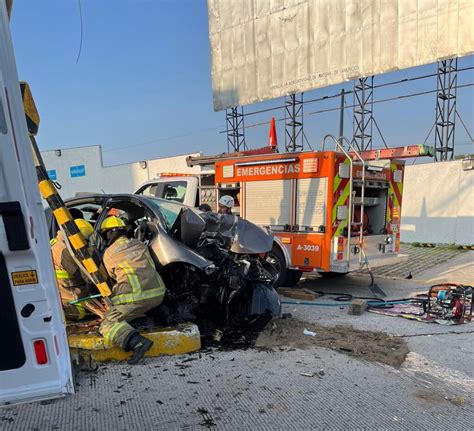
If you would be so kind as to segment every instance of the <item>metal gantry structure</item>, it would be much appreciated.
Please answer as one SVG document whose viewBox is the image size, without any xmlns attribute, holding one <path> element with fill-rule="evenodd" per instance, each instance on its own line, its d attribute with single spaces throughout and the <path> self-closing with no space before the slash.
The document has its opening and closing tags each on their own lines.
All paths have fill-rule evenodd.
<svg viewBox="0 0 474 431">
<path fill-rule="evenodd" d="M 226 110 L 226 125 L 227 147 L 228 152 L 238 152 L 247 149 L 247 146 L 245 140 L 245 135 L 244 112 L 243 107 L 235 107 Z"/>
<path fill-rule="evenodd" d="M 456 108 L 458 81 L 458 72 L 472 69 L 472 67 L 458 68 L 458 58 L 451 58 L 437 62 L 437 73 L 383 84 L 374 85 L 374 76 L 365 77 L 354 80 L 353 90 L 348 92 L 342 91 L 340 95 L 329 96 L 328 98 L 341 97 L 339 135 L 343 135 L 344 125 L 344 112 L 346 108 L 344 102 L 344 95 L 353 94 L 352 108 L 353 112 L 353 134 L 351 144 L 360 151 L 371 151 L 374 146 L 374 132 L 378 133 L 384 147 L 389 148 L 374 116 L 374 104 L 384 101 L 397 99 L 397 97 L 374 101 L 374 89 L 403 82 L 432 77 L 436 76 L 437 84 L 437 90 L 423 92 L 401 97 L 409 97 L 436 92 L 436 112 L 435 121 L 424 143 L 435 129 L 435 161 L 453 160 L 454 156 L 456 116 L 458 117 L 472 143 L 473 139 Z M 303 151 L 305 146 L 312 148 L 304 132 L 303 123 L 304 116 L 318 113 L 334 111 L 334 108 L 304 114 L 304 104 L 326 99 L 327 97 L 305 101 L 302 93 L 294 93 L 285 97 L 283 106 L 279 106 L 248 113 L 247 115 L 261 114 L 274 110 L 284 109 L 284 117 L 278 121 L 285 121 L 285 152 L 292 152 Z M 242 151 L 248 149 L 245 138 L 244 110 L 242 106 L 226 109 L 226 130 L 228 151 Z M 263 122 L 246 127 L 253 127 L 267 124 Z M 460 87 L 472 86 L 471 83 Z"/>
<path fill-rule="evenodd" d="M 438 61 L 437 76 L 437 88 L 436 109 L 435 132 L 435 161 L 445 161 L 454 159 L 454 144 L 456 117 L 456 103 L 457 89 L 458 67 L 458 58 Z"/>
<path fill-rule="evenodd" d="M 370 76 L 354 80 L 353 95 L 353 143 L 358 150 L 361 151 L 372 150 L 373 143 L 372 139 L 373 125 L 373 76 Z"/>
<path fill-rule="evenodd" d="M 303 115 L 304 99 L 303 92 L 296 94 L 292 94 L 285 97 L 285 148 L 286 152 L 290 152 L 303 151 L 304 147 Z"/>
</svg>

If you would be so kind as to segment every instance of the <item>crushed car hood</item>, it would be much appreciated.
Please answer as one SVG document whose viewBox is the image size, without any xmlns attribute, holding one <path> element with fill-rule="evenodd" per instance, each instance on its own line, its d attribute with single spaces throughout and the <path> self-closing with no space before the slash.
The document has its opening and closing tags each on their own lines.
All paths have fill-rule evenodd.
<svg viewBox="0 0 474 431">
<path fill-rule="evenodd" d="M 229 250 L 234 253 L 239 254 L 260 254 L 265 253 L 271 250 L 273 243 L 273 236 L 271 232 L 235 215 L 221 215 L 209 212 L 199 212 L 193 209 L 186 209 L 181 215 L 181 238 L 184 244 L 194 248 L 203 232 L 211 232 L 220 234 L 227 239 Z"/>
</svg>

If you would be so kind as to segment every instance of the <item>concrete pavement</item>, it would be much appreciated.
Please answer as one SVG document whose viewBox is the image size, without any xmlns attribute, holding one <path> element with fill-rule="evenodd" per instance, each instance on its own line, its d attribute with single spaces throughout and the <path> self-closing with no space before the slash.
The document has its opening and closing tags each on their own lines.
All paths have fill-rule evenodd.
<svg viewBox="0 0 474 431">
<path fill-rule="evenodd" d="M 150 358 L 141 366 L 132 367 L 117 363 L 104 364 L 95 372 L 80 372 L 77 378 L 77 395 L 45 404 L 30 404 L 0 410 L 0 429 L 5 430 L 114 430 L 195 429 L 209 428 L 222 429 L 426 429 L 470 429 L 474 420 L 473 408 L 474 378 L 472 367 L 473 350 L 472 341 L 473 323 L 451 327 L 368 313 L 358 316 L 348 315 L 343 305 L 327 306 L 284 304 L 284 311 L 305 322 L 311 331 L 311 324 L 331 327 L 343 324 L 359 329 L 392 334 L 407 341 L 410 351 L 402 367 L 396 368 L 351 357 L 343 352 L 315 346 L 298 350 L 283 344 L 275 348 L 226 351 L 208 350 L 181 356 Z M 324 291 L 328 294 L 315 302 L 331 304 L 330 293 L 345 292 L 358 296 L 371 296 L 366 275 L 352 275 L 338 279 L 327 280 L 317 276 L 302 281 L 305 287 Z M 426 279 L 394 279 L 379 277 L 377 282 L 390 298 L 404 297 L 427 290 Z M 462 275 L 462 263 L 459 271 L 450 272 L 451 282 Z M 430 279 L 443 275 L 441 265 L 438 272 L 430 275 Z"/>
</svg>

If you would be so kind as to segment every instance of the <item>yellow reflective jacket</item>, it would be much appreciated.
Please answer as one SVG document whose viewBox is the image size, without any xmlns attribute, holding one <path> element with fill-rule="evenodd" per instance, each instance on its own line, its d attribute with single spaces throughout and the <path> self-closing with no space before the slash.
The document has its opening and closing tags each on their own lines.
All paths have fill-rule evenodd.
<svg viewBox="0 0 474 431">
<path fill-rule="evenodd" d="M 79 268 L 70 254 L 64 241 L 63 233 L 59 231 L 56 237 L 50 241 L 52 258 L 56 276 L 57 282 L 63 301 L 68 301 L 76 299 L 82 295 L 86 284 L 80 272 Z"/>
<path fill-rule="evenodd" d="M 124 235 L 110 245 L 106 250 L 103 257 L 103 263 L 110 277 L 116 281 L 111 298 L 112 304 L 116 305 L 121 304 L 133 303 L 159 297 L 165 294 L 165 286 L 161 277 L 157 272 L 153 261 L 146 245 L 136 239 L 128 239 Z"/>
</svg>

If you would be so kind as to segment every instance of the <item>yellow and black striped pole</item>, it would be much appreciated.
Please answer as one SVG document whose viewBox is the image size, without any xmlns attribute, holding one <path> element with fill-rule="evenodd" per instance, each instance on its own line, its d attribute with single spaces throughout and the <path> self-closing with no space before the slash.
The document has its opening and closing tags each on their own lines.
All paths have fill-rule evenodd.
<svg viewBox="0 0 474 431">
<path fill-rule="evenodd" d="M 39 124 L 39 117 L 28 84 L 22 81 L 20 85 L 25 109 L 25 113 L 29 130 L 39 187 L 42 196 L 48 204 L 58 224 L 65 234 L 77 259 L 82 266 L 103 297 L 109 297 L 112 292 L 109 285 L 105 270 L 101 266 L 101 261 L 96 251 L 91 251 L 88 246 L 86 240 L 76 225 L 68 209 L 65 205 L 54 184 L 49 178 L 36 142 L 34 137 L 37 133 Z"/>
<path fill-rule="evenodd" d="M 91 252 L 85 239 L 76 225 L 68 209 L 65 205 L 56 188 L 53 183 L 49 178 L 45 169 L 41 163 L 36 165 L 36 171 L 38 179 L 39 187 L 42 197 L 46 200 L 58 224 L 64 232 L 71 245 L 76 257 L 83 266 L 103 297 L 110 296 L 112 292 L 103 273 L 99 269 L 101 264 L 100 260 L 95 251 Z M 33 135 L 31 138 L 32 144 L 35 148 L 35 154 L 38 150 Z"/>
</svg>

